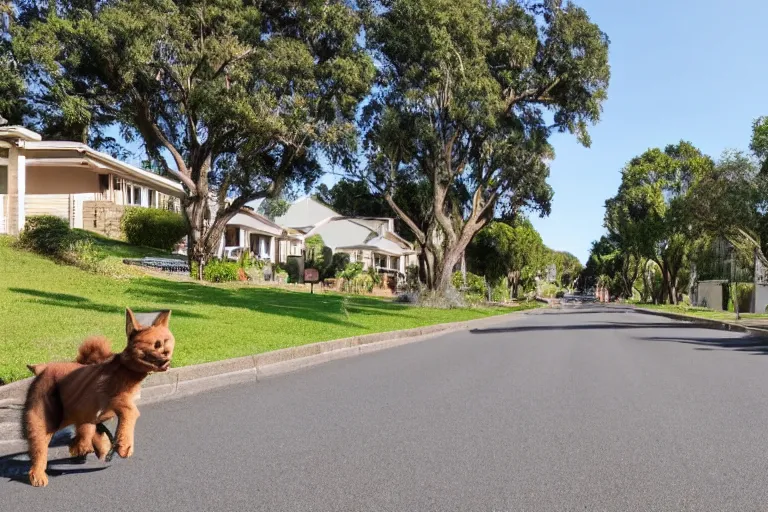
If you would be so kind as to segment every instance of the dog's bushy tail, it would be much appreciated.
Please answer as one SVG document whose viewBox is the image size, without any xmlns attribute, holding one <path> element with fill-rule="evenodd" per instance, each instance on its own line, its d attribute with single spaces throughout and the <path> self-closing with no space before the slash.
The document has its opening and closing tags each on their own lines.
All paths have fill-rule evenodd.
<svg viewBox="0 0 768 512">
<path fill-rule="evenodd" d="M 99 364 L 109 359 L 113 355 L 109 340 L 102 336 L 93 336 L 83 341 L 79 348 L 76 362 L 87 365 Z"/>
</svg>

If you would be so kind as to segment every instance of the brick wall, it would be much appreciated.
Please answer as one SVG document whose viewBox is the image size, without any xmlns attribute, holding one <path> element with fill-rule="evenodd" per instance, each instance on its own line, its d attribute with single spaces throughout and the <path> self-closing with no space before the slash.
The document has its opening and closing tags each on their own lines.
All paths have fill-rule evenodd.
<svg viewBox="0 0 768 512">
<path fill-rule="evenodd" d="M 121 238 L 120 222 L 124 211 L 124 207 L 108 201 L 85 201 L 83 204 L 83 229 L 98 233 L 113 239 L 117 239 Z"/>
</svg>

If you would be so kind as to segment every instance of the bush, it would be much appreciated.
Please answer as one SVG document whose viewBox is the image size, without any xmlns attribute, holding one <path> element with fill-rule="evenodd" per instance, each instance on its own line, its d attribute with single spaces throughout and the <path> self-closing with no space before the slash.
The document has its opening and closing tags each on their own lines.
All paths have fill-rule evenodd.
<svg viewBox="0 0 768 512">
<path fill-rule="evenodd" d="M 134 207 L 126 209 L 121 220 L 121 228 L 126 241 L 133 245 L 149 247 L 170 251 L 174 248 L 187 232 L 187 224 L 182 215 L 171 211 L 151 208 Z"/>
<path fill-rule="evenodd" d="M 564 298 L 565 294 L 565 292 L 561 290 L 556 292 L 555 297 L 559 299 Z"/>
<path fill-rule="evenodd" d="M 300 273 L 299 256 L 288 256 L 285 266 L 285 270 L 288 275 L 288 283 L 299 283 L 301 279 Z"/>
<path fill-rule="evenodd" d="M 224 282 L 236 281 L 239 277 L 240 266 L 236 262 L 225 261 L 214 259 L 209 262 L 204 268 L 203 276 L 206 281 L 215 282 L 219 283 Z"/>
<path fill-rule="evenodd" d="M 325 278 L 333 278 L 337 276 L 350 262 L 350 254 L 342 252 L 339 252 L 332 255 L 330 267 L 326 271 Z"/>
<path fill-rule="evenodd" d="M 68 248 L 74 237 L 67 221 L 58 217 L 49 215 L 27 217 L 24 230 L 21 234 L 19 240 L 19 244 L 24 248 L 41 254 L 55 256 L 61 256 Z"/>
<path fill-rule="evenodd" d="M 421 290 L 422 286 L 420 279 L 420 273 L 418 265 L 409 265 L 406 269 L 406 289 L 410 291 L 414 291 Z"/>
<path fill-rule="evenodd" d="M 452 285 L 458 290 L 462 290 L 469 295 L 478 295 L 484 298 L 487 294 L 485 281 L 483 277 L 467 272 L 466 275 L 466 289 L 463 289 L 463 277 L 461 271 L 456 271 L 452 277 Z"/>
</svg>

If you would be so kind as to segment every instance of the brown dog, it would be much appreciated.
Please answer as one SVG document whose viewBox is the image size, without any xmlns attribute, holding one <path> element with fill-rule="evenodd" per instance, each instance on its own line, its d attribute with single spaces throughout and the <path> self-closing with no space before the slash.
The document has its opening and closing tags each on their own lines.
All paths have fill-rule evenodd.
<svg viewBox="0 0 768 512">
<path fill-rule="evenodd" d="M 127 347 L 118 355 L 111 352 L 108 340 L 102 337 L 89 338 L 81 344 L 76 362 L 61 362 L 28 366 L 36 376 L 29 389 L 24 409 L 23 421 L 32 465 L 29 474 L 30 482 L 34 487 L 46 486 L 48 482 L 46 473 L 48 445 L 54 433 L 70 425 L 76 425 L 76 435 L 70 447 L 72 456 L 83 456 L 95 451 L 99 458 L 103 459 L 111 447 L 106 434 L 96 432 L 96 424 L 117 416 L 116 451 L 121 458 L 131 457 L 134 450 L 134 428 L 139 415 L 134 399 L 140 388 L 140 384 L 150 372 L 166 371 L 169 367 L 174 347 L 174 338 L 168 327 L 170 311 L 163 311 L 150 327 L 139 325 L 131 309 L 126 309 Z"/>
</svg>

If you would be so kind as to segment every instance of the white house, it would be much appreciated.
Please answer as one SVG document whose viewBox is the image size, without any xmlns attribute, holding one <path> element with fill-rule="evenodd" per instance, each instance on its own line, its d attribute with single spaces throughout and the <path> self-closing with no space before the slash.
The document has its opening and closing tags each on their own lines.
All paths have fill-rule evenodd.
<svg viewBox="0 0 768 512">
<path fill-rule="evenodd" d="M 18 126 L 0 127 L 0 234 L 17 235 L 23 228 L 27 216 L 49 214 L 68 220 L 71 227 L 102 231 L 106 211 L 121 210 L 125 206 L 159 207 L 179 211 L 183 189 L 180 184 L 155 174 L 120 161 L 80 143 L 65 141 L 43 141 L 39 134 Z"/>
<path fill-rule="evenodd" d="M 340 252 L 349 253 L 351 262 L 362 262 L 365 269 L 373 267 L 380 271 L 386 271 L 404 274 L 407 266 L 419 264 L 414 247 L 394 231 L 394 218 L 344 217 L 311 197 L 305 197 L 293 203 L 285 214 L 275 219 L 276 223 L 283 227 L 287 233 L 293 233 L 295 240 L 281 240 L 280 255 L 289 254 L 296 249 L 303 249 L 303 241 L 314 235 L 320 235 L 324 243 L 335 253 Z"/>
</svg>

